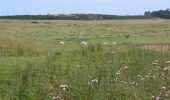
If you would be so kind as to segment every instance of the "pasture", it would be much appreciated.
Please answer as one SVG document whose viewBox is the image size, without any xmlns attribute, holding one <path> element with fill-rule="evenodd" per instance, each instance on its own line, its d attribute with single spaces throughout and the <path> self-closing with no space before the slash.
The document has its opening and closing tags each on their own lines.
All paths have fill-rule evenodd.
<svg viewBox="0 0 170 100">
<path fill-rule="evenodd" d="M 95 20 L 94 21 L 62 20 L 41 20 L 37 21 L 33 20 L 4 20 L 0 20 L 0 100 L 170 100 L 170 51 L 170 20 L 163 20 L 159 19 L 149 20 L 103 20 L 99 21 Z"/>
</svg>

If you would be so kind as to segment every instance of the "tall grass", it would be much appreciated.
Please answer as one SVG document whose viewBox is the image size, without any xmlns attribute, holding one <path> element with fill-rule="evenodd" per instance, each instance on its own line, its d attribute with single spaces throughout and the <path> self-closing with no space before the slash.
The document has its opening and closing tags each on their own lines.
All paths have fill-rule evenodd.
<svg viewBox="0 0 170 100">
<path fill-rule="evenodd" d="M 0 38 L 0 55 L 3 56 L 26 56 L 39 55 L 43 52 L 41 47 L 32 43 L 28 41 L 18 41 L 13 39 L 5 38 Z"/>
<path fill-rule="evenodd" d="M 0 99 L 7 100 L 11 99 L 18 100 L 62 100 L 60 99 L 69 100 L 148 100 L 155 99 L 159 97 L 163 100 L 168 100 L 170 97 L 170 85 L 170 79 L 168 75 L 162 70 L 165 66 L 164 62 L 168 60 L 170 56 L 169 53 L 163 53 L 152 51 L 140 49 L 128 44 L 124 45 L 104 45 L 99 44 L 95 45 L 90 45 L 80 46 L 79 48 L 68 51 L 65 54 L 64 45 L 62 50 L 50 50 L 46 53 L 43 54 L 42 59 L 38 59 L 33 61 L 27 61 L 26 65 L 24 65 L 24 68 L 17 71 L 19 73 L 15 73 L 16 70 L 8 70 L 8 72 L 2 72 L 0 78 Z M 159 60 L 156 67 L 151 64 L 156 60 Z M 16 51 L 16 55 L 20 55 Z M 15 79 L 10 78 L 15 76 Z"/>
</svg>

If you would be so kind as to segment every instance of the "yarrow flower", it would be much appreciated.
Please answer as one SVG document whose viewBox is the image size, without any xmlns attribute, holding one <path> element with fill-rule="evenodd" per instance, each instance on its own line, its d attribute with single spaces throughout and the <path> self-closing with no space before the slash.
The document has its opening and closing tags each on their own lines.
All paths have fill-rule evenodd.
<svg viewBox="0 0 170 100">
<path fill-rule="evenodd" d="M 125 65 L 124 69 L 128 69 L 127 65 L 126 67 Z"/>
<path fill-rule="evenodd" d="M 81 66 L 79 65 L 75 66 L 78 68 L 81 68 Z"/>
<path fill-rule="evenodd" d="M 158 95 L 155 100 L 160 100 L 160 97 Z"/>
<path fill-rule="evenodd" d="M 139 74 L 136 76 L 141 77 L 141 75 Z"/>
<path fill-rule="evenodd" d="M 98 83 L 98 79 L 92 79 L 94 80 L 90 80 L 88 83 L 88 84 L 93 85 Z"/>
<path fill-rule="evenodd" d="M 115 73 L 117 74 L 115 75 L 120 75 L 122 73 L 119 71 Z"/>
<path fill-rule="evenodd" d="M 162 89 L 166 90 L 165 89 L 167 88 L 163 86 Z"/>
<path fill-rule="evenodd" d="M 64 100 L 62 99 L 61 98 L 60 96 L 56 96 L 55 98 L 55 96 L 51 99 L 54 100 Z"/>
<path fill-rule="evenodd" d="M 60 89 L 64 91 L 68 88 L 68 85 L 60 85 Z"/>
</svg>

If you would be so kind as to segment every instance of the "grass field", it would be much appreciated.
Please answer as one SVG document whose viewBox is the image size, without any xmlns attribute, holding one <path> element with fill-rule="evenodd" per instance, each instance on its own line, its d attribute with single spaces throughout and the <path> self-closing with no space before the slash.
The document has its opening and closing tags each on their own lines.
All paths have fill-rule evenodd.
<svg viewBox="0 0 170 100">
<path fill-rule="evenodd" d="M 59 21 L 50 21 L 46 20 L 42 21 L 26 20 L 0 20 L 0 100 L 170 100 L 170 61 L 170 49 L 168 46 L 170 42 L 170 20 L 153 19 L 155 20 L 118 20 L 96 21 Z M 146 45 L 150 47 L 142 48 Z M 86 42 L 80 45 L 84 41 Z M 165 45 L 167 45 L 165 50 Z"/>
</svg>

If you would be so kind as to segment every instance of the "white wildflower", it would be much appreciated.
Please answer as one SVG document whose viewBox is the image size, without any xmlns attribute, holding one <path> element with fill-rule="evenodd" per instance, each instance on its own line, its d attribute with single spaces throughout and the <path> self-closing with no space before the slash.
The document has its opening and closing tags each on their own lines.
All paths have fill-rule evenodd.
<svg viewBox="0 0 170 100">
<path fill-rule="evenodd" d="M 78 68 L 81 68 L 81 66 L 79 65 L 75 66 Z"/>
<path fill-rule="evenodd" d="M 158 63 L 159 63 L 159 60 L 156 60 L 153 62 Z"/>
<path fill-rule="evenodd" d="M 166 67 L 162 70 L 164 71 L 168 71 L 168 68 Z"/>
<path fill-rule="evenodd" d="M 55 100 L 58 98 L 54 97 L 51 99 Z"/>
<path fill-rule="evenodd" d="M 170 64 L 170 61 L 167 61 L 164 63 L 169 64 Z"/>
<path fill-rule="evenodd" d="M 122 73 L 119 71 L 115 73 L 117 74 L 115 75 L 120 75 Z"/>
<path fill-rule="evenodd" d="M 114 54 L 116 52 L 111 52 L 109 53 Z"/>
<path fill-rule="evenodd" d="M 166 90 L 165 89 L 167 88 L 163 86 L 162 89 Z"/>
<path fill-rule="evenodd" d="M 98 79 L 94 79 L 90 81 L 89 80 L 88 84 L 93 85 L 98 83 Z"/>
<path fill-rule="evenodd" d="M 146 78 L 141 78 L 141 80 L 144 80 Z"/>
<path fill-rule="evenodd" d="M 120 81 L 122 83 L 125 81 Z"/>
<path fill-rule="evenodd" d="M 136 76 L 141 77 L 141 75 L 139 74 Z"/>
<path fill-rule="evenodd" d="M 124 69 L 128 69 L 127 65 L 126 67 L 125 65 Z"/>
<path fill-rule="evenodd" d="M 60 85 L 60 89 L 64 91 L 66 90 L 67 87 L 68 89 L 68 85 Z"/>
<path fill-rule="evenodd" d="M 92 83 L 98 83 L 98 81 L 99 80 L 96 79 L 92 80 Z"/>
</svg>

